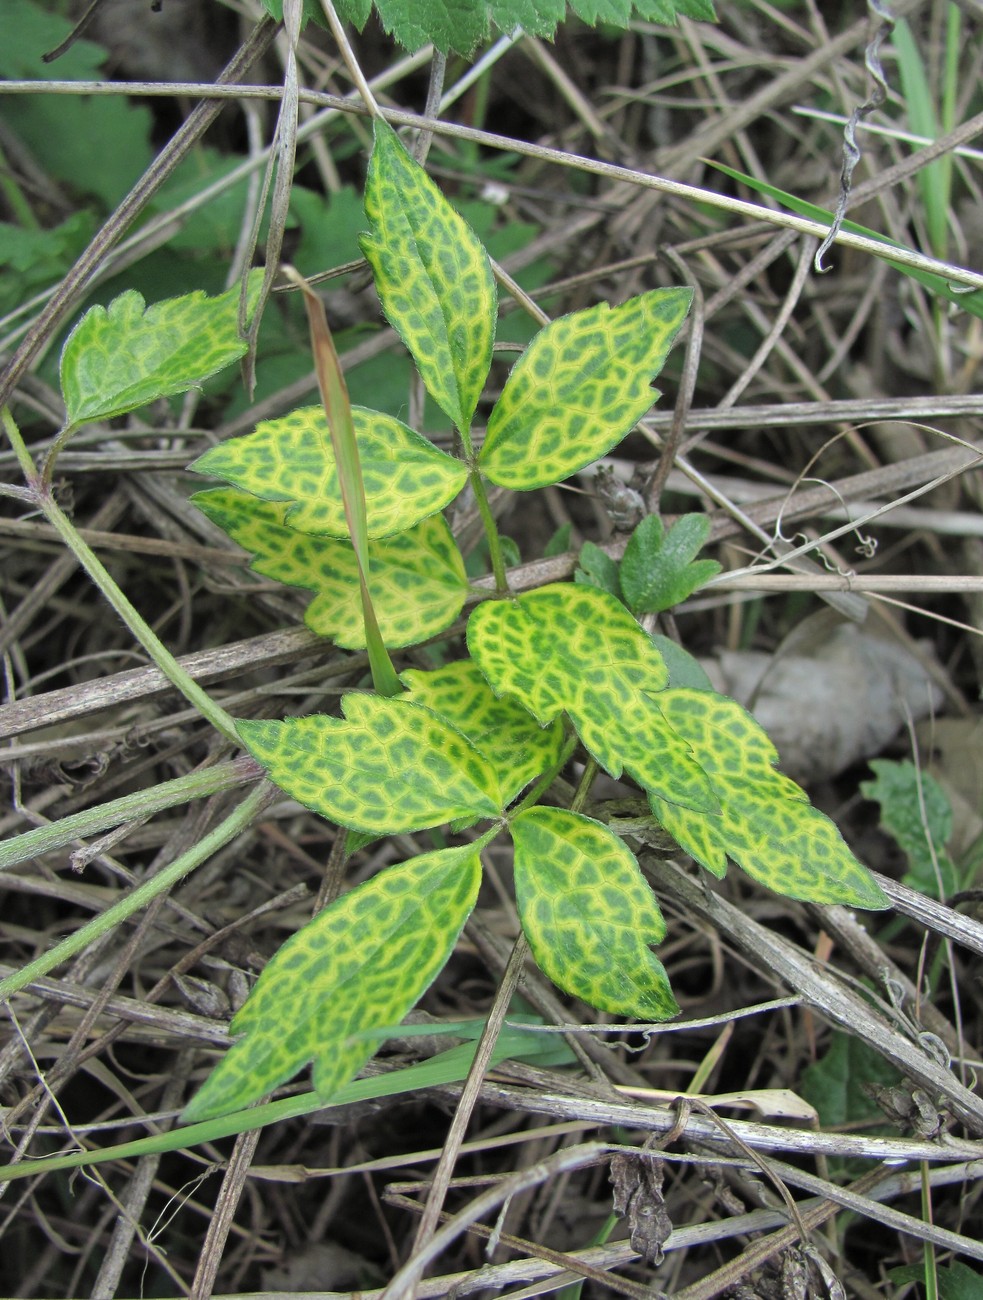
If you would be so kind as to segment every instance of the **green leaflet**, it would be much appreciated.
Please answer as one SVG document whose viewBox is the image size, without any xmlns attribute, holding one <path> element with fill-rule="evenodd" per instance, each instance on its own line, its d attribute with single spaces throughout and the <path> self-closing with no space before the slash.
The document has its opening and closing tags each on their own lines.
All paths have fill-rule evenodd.
<svg viewBox="0 0 983 1300">
<path fill-rule="evenodd" d="M 372 228 L 359 243 L 372 268 L 385 315 L 404 341 L 430 394 L 466 438 L 490 366 L 497 313 L 497 295 L 488 257 L 480 241 L 423 170 L 402 147 L 391 127 L 378 118 L 365 189 L 365 211 Z"/>
<path fill-rule="evenodd" d="M 387 834 L 429 828 L 460 817 L 498 817 L 503 805 L 491 765 L 461 733 L 424 708 L 393 698 L 351 693 L 341 700 L 344 719 L 315 715 L 279 721 L 240 721 L 236 727 L 249 752 L 262 764 L 275 784 L 301 803 L 337 823 L 354 830 Z"/>
<path fill-rule="evenodd" d="M 504 806 L 510 803 L 526 786 L 559 760 L 564 740 L 563 726 L 558 720 L 544 728 L 523 708 L 513 700 L 497 698 L 475 663 L 468 658 L 429 672 L 409 669 L 401 674 L 401 681 L 408 687 L 404 699 L 427 707 L 462 732 L 487 759 L 497 776 Z"/>
<path fill-rule="evenodd" d="M 688 741 L 680 736 L 663 714 L 660 698 L 669 678 L 663 660 L 646 634 L 616 598 L 592 586 L 552 584 L 509 601 L 484 601 L 469 618 L 468 643 L 472 655 L 496 693 L 513 695 L 544 725 L 562 711 L 568 712 L 586 748 L 613 777 L 627 770 L 644 788 L 658 793 L 661 798 L 700 812 L 719 810 L 713 790 Z"/>
<path fill-rule="evenodd" d="M 752 877 L 780 894 L 817 903 L 837 903 L 872 909 L 888 907 L 888 900 L 867 870 L 855 859 L 833 823 L 809 803 L 807 795 L 794 781 L 774 770 L 778 752 L 755 720 L 736 701 L 713 692 L 682 688 L 665 690 L 661 703 L 668 721 L 691 746 L 708 775 L 720 805 L 719 815 L 696 814 L 650 794 L 652 812 L 683 849 L 713 873 L 723 877 L 728 855 Z"/>
<path fill-rule="evenodd" d="M 480 878 L 480 858 L 473 845 L 430 853 L 385 870 L 328 906 L 283 945 L 265 968 L 246 1003 L 231 1022 L 232 1033 L 242 1035 L 226 1053 L 184 1112 L 183 1122 L 192 1123 L 238 1110 L 254 1103 L 313 1060 L 315 1092 L 326 1100 L 346 1084 L 378 1048 L 379 1042 L 363 1036 L 366 1030 L 398 1024 L 444 966 L 476 899 Z"/>
<path fill-rule="evenodd" d="M 322 406 L 301 407 L 276 420 L 260 423 L 254 433 L 228 441 L 209 450 L 190 466 L 198 473 L 213 475 L 262 499 L 290 503 L 283 521 L 294 529 L 314 535 L 345 538 L 349 536 L 327 421 Z M 404 530 L 442 509 L 462 489 L 467 477 L 467 467 L 391 416 L 354 406 L 352 413 L 365 492 L 369 538 L 385 537 Z"/>
<path fill-rule="evenodd" d="M 663 939 L 666 924 L 632 853 L 615 834 L 599 822 L 561 808 L 535 807 L 520 813 L 509 826 L 515 845 L 515 888 L 522 925 L 538 965 L 558 987 L 602 1010 L 632 1017 L 663 1020 L 679 1012 L 664 967 L 647 946 Z"/>
<path fill-rule="evenodd" d="M 191 500 L 235 541 L 255 556 L 251 566 L 257 573 L 316 593 L 303 618 L 308 628 L 347 649 L 364 649 L 366 642 L 355 552 L 348 541 L 315 537 L 284 525 L 283 518 L 290 508 L 282 503 L 266 502 L 232 488 L 214 488 L 195 494 Z M 460 613 L 469 590 L 462 558 L 446 521 L 438 514 L 391 538 L 373 540 L 369 545 L 369 582 L 380 633 L 389 647 L 414 645 L 446 629 Z"/>
<path fill-rule="evenodd" d="M 686 288 L 667 288 L 644 293 L 613 309 L 606 303 L 559 318 L 537 334 L 514 367 L 491 414 L 479 459 L 480 470 L 495 484 L 516 490 L 530 490 L 560 481 L 600 457 L 625 436 L 659 396 L 649 383 L 662 367 L 669 348 L 688 312 L 693 292 Z"/>
<path fill-rule="evenodd" d="M 238 285 L 213 299 L 198 291 L 148 306 L 140 293 L 128 289 L 108 305 L 91 307 L 71 332 L 63 348 L 60 365 L 61 385 L 70 426 L 116 417 L 160 398 L 189 390 L 244 355 L 247 345 L 239 338 L 237 321 L 240 291 Z M 263 272 L 250 273 L 250 302 L 255 303 Z"/>
<path fill-rule="evenodd" d="M 692 513 L 680 517 L 666 533 L 658 515 L 648 515 L 639 524 L 630 538 L 620 565 L 619 576 L 625 601 L 636 615 L 661 612 L 683 602 L 697 589 L 720 571 L 721 565 L 713 559 L 695 561 L 695 557 L 706 543 L 710 533 L 710 520 L 705 514 Z"/>
</svg>

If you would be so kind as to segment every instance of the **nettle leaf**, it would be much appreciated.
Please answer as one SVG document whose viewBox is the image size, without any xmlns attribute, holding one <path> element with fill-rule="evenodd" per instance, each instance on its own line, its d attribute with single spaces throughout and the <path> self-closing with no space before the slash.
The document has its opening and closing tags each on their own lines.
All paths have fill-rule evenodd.
<svg viewBox="0 0 983 1300">
<path fill-rule="evenodd" d="M 493 483 L 515 490 L 528 490 L 558 482 L 605 454 L 630 431 L 659 395 L 649 382 L 661 369 L 670 346 L 689 309 L 693 292 L 686 287 L 653 290 L 612 308 L 606 303 L 558 319 L 538 333 L 515 365 L 490 416 L 479 460 L 480 469 Z"/>
<path fill-rule="evenodd" d="M 647 790 L 657 791 L 662 798 L 700 812 L 719 810 L 712 787 L 690 745 L 664 716 L 660 696 L 669 679 L 665 664 L 649 638 L 623 606 L 609 594 L 590 586 L 554 583 L 510 601 L 485 601 L 470 614 L 467 638 L 470 652 L 496 693 L 512 695 L 544 725 L 565 710 L 586 747 L 606 771 L 616 778 L 625 769 Z"/>
<path fill-rule="evenodd" d="M 260 423 L 252 434 L 226 441 L 205 453 L 190 466 L 195 472 L 212 475 L 263 499 L 290 503 L 283 522 L 295 529 L 314 535 L 345 538 L 349 535 L 326 416 L 321 405 L 300 408 L 279 419 Z M 440 510 L 459 493 L 467 478 L 467 467 L 391 416 L 359 407 L 351 408 L 365 492 L 369 538 L 386 537 L 406 529 Z"/>
<path fill-rule="evenodd" d="M 87 311 L 65 341 L 60 363 L 61 385 L 69 422 L 72 426 L 122 415 L 157 399 L 187 391 L 243 356 L 247 346 L 238 333 L 239 286 L 211 299 L 201 290 L 147 306 L 142 294 L 130 289 L 113 300 L 108 307 L 94 306 Z M 256 302 L 263 273 L 257 270 L 250 274 L 250 307 Z"/>
<path fill-rule="evenodd" d="M 628 542 L 620 567 L 620 581 L 625 600 L 636 615 L 662 612 L 684 601 L 699 587 L 720 572 L 722 566 L 713 559 L 695 561 L 695 557 L 710 538 L 711 523 L 705 514 L 691 513 L 681 517 L 664 533 L 662 521 L 657 515 L 649 515 L 639 523 Z"/>
<path fill-rule="evenodd" d="M 388 868 L 328 906 L 283 945 L 264 970 L 246 1002 L 230 1024 L 232 1032 L 239 1035 L 184 1112 L 183 1122 L 191 1123 L 243 1109 L 289 1079 L 312 1060 L 314 1090 L 326 1101 L 351 1079 L 381 1045 L 364 1031 L 398 1024 L 443 968 L 476 901 L 481 872 L 479 855 L 471 845 L 434 852 Z"/>
<path fill-rule="evenodd" d="M 400 699 L 367 694 L 349 694 L 342 699 L 343 718 L 315 715 L 281 721 L 241 720 L 236 726 L 243 743 L 281 789 L 307 807 L 345 827 L 364 832 L 395 833 L 429 828 L 459 818 L 494 818 L 504 806 L 491 765 L 460 732 L 426 709 Z"/>
<path fill-rule="evenodd" d="M 463 434 L 468 430 L 490 367 L 497 314 L 497 295 L 488 257 L 476 235 L 400 143 L 391 127 L 378 118 L 365 189 L 365 211 L 372 228 L 359 243 L 372 268 L 385 315 L 404 341 L 430 394 Z"/>
<path fill-rule="evenodd" d="M 290 508 L 283 503 L 267 502 L 232 488 L 214 488 L 193 495 L 192 502 L 237 543 L 255 556 L 250 567 L 257 573 L 316 594 L 305 612 L 304 622 L 313 631 L 347 649 L 365 649 L 366 640 L 355 553 L 350 541 L 316 537 L 288 527 L 283 521 Z M 373 540 L 369 545 L 369 583 L 379 629 L 388 647 L 415 645 L 446 629 L 460 613 L 469 590 L 461 554 L 443 516 L 436 515 L 393 537 Z"/>
<path fill-rule="evenodd" d="M 427 707 L 462 732 L 490 763 L 498 779 L 503 805 L 507 805 L 529 784 L 559 760 L 564 741 L 563 727 L 559 719 L 544 728 L 520 705 L 513 700 L 496 696 L 475 662 L 466 658 L 431 672 L 410 669 L 400 675 L 408 690 L 403 699 Z"/>
<path fill-rule="evenodd" d="M 717 876 L 724 876 L 728 856 L 757 881 L 784 895 L 818 903 L 838 903 L 870 909 L 883 909 L 889 902 L 870 874 L 854 857 L 833 822 L 809 803 L 806 793 L 794 781 L 776 771 L 777 751 L 758 723 L 736 701 L 713 692 L 682 688 L 666 690 L 661 698 L 666 719 L 689 744 L 709 777 L 721 809 L 716 815 L 696 814 L 650 793 L 652 812 L 685 851 Z"/>
<path fill-rule="evenodd" d="M 664 1020 L 679 1012 L 663 965 L 647 947 L 664 939 L 665 925 L 656 901 L 628 847 L 602 823 L 563 809 L 536 806 L 517 815 L 509 827 L 515 844 L 515 889 L 522 925 L 538 965 L 558 987 L 599 1009 L 626 1016 L 655 1020 Z"/>
</svg>

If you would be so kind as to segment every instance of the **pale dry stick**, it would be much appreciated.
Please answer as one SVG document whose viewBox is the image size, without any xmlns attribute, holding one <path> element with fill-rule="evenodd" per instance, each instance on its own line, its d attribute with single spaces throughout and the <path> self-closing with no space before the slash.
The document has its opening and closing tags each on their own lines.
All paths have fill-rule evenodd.
<svg viewBox="0 0 983 1300">
<path fill-rule="evenodd" d="M 208 1300 L 213 1294 L 213 1286 L 232 1224 L 233 1218 L 262 1132 L 259 1128 L 239 1135 L 236 1140 L 231 1158 L 224 1174 L 215 1209 L 210 1221 L 189 1294 L 189 1300 Z"/>
<path fill-rule="evenodd" d="M 664 441 L 661 455 L 643 491 L 643 496 L 650 513 L 657 510 L 676 455 L 682 443 L 688 415 L 694 395 L 702 347 L 706 315 L 702 287 L 675 251 L 667 248 L 664 255 L 678 273 L 684 278 L 693 292 L 693 302 L 690 314 L 681 377 L 668 434 Z"/>
<path fill-rule="evenodd" d="M 8 402 L 17 384 L 50 339 L 67 312 L 88 288 L 103 259 L 153 195 L 159 189 L 221 111 L 221 100 L 199 103 L 141 178 L 104 224 L 70 271 L 61 281 L 32 325 L 0 377 L 0 410 Z M 258 24 L 220 76 L 219 82 L 226 85 L 237 82 L 268 47 L 275 35 L 276 23 L 267 16 Z"/>
<path fill-rule="evenodd" d="M 362 71 L 349 41 L 346 31 L 337 14 L 332 0 L 320 0 L 320 4 L 349 74 L 370 116 L 376 118 L 380 116 L 380 110 L 371 88 Z"/>
</svg>

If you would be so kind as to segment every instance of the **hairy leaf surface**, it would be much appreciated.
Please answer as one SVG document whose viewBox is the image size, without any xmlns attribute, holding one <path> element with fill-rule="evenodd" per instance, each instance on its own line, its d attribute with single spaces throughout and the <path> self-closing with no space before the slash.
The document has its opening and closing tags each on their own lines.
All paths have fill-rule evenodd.
<svg viewBox="0 0 983 1300">
<path fill-rule="evenodd" d="M 444 966 L 476 899 L 480 878 L 479 856 L 470 845 L 427 854 L 385 870 L 326 907 L 306 926 L 291 937 L 268 963 L 246 1003 L 231 1022 L 232 1034 L 242 1035 L 229 1049 L 185 1111 L 183 1121 L 191 1123 L 245 1108 L 314 1061 L 314 1091 L 327 1100 L 351 1079 L 381 1044 L 363 1036 L 366 1030 L 398 1024 Z"/>
<path fill-rule="evenodd" d="M 349 535 L 326 416 L 321 405 L 298 409 L 276 420 L 260 423 L 252 434 L 226 441 L 205 453 L 190 467 L 198 473 L 209 474 L 265 500 L 289 503 L 283 522 L 292 528 L 314 535 L 345 538 Z M 406 529 L 441 510 L 461 490 L 467 477 L 467 467 L 391 416 L 357 407 L 351 408 L 365 493 L 369 538 L 386 537 Z"/>
<path fill-rule="evenodd" d="M 720 572 L 721 565 L 713 559 L 695 560 L 696 556 L 709 539 L 710 519 L 704 514 L 691 513 L 681 517 L 666 532 L 658 515 L 649 515 L 641 521 L 629 540 L 619 570 L 622 591 L 626 602 L 635 614 L 656 613 L 669 609 L 685 600 L 699 587 Z"/>
<path fill-rule="evenodd" d="M 473 660 L 466 659 L 452 663 L 432 672 L 410 669 L 401 674 L 401 680 L 408 688 L 404 698 L 432 710 L 462 732 L 488 760 L 498 778 L 503 804 L 508 804 L 530 783 L 558 761 L 564 740 L 563 726 L 558 720 L 543 728 L 522 706 L 511 699 L 497 697 Z"/>
<path fill-rule="evenodd" d="M 672 805 L 650 792 L 652 812 L 685 851 L 719 877 L 724 875 L 728 856 L 755 879 L 783 895 L 819 903 L 838 903 L 872 909 L 887 907 L 888 900 L 867 870 L 853 856 L 833 822 L 810 804 L 807 795 L 794 781 L 776 771 L 777 751 L 758 723 L 736 701 L 709 691 L 682 688 L 665 690 L 662 701 L 666 719 L 690 745 L 709 777 L 720 806 L 718 815 L 694 815 L 690 810 Z"/>
<path fill-rule="evenodd" d="M 282 503 L 267 502 L 232 488 L 215 488 L 194 495 L 191 500 L 209 517 L 255 557 L 250 567 L 257 573 L 316 593 L 303 618 L 308 628 L 347 649 L 363 649 L 366 641 L 355 554 L 349 541 L 312 536 L 287 526 L 283 521 L 289 507 Z M 462 558 L 444 517 L 436 515 L 393 537 L 373 540 L 369 545 L 369 583 L 380 632 L 390 648 L 417 644 L 447 628 L 459 614 L 469 590 Z"/>
<path fill-rule="evenodd" d="M 341 825 L 358 831 L 387 833 L 425 829 L 461 817 L 496 817 L 503 806 L 492 766 L 461 733 L 428 710 L 401 699 L 351 693 L 342 699 L 343 718 L 314 715 L 282 721 L 240 721 L 236 727 L 245 745 L 280 788 L 306 806 Z"/>
<path fill-rule="evenodd" d="M 246 354 L 246 344 L 238 335 L 239 286 L 213 298 L 199 291 L 147 306 L 141 293 L 128 289 L 107 306 L 92 306 L 71 332 L 63 348 L 60 365 L 62 392 L 71 426 L 122 415 L 159 398 L 189 390 Z M 250 302 L 255 303 L 263 272 L 255 271 L 250 276 Z"/>
<path fill-rule="evenodd" d="M 563 809 L 536 806 L 517 815 L 509 827 L 515 844 L 515 889 L 522 925 L 538 965 L 559 988 L 604 1011 L 660 1021 L 678 1012 L 664 967 L 647 946 L 663 939 L 666 928 L 659 907 L 630 850 L 612 831 L 597 821 Z"/>
<path fill-rule="evenodd" d="M 690 306 L 693 292 L 686 287 L 653 290 L 612 308 L 606 303 L 559 318 L 536 335 L 513 369 L 490 416 L 479 460 L 480 469 L 493 483 L 515 490 L 528 490 L 558 482 L 606 453 L 629 432 L 659 396 L 649 382 L 659 371 Z"/>
<path fill-rule="evenodd" d="M 468 430 L 490 367 L 497 314 L 497 295 L 488 257 L 478 238 L 420 166 L 404 149 L 390 126 L 378 119 L 365 190 L 365 210 L 372 230 L 360 238 L 361 247 L 372 268 L 385 315 L 405 343 L 430 394 L 463 434 Z"/>
<path fill-rule="evenodd" d="M 613 777 L 627 770 L 645 789 L 655 791 L 664 799 L 695 810 L 718 810 L 715 795 L 690 745 L 664 716 L 660 698 L 669 678 L 661 656 L 628 611 L 612 596 L 592 586 L 553 584 L 521 596 L 515 601 L 485 601 L 471 613 L 467 640 L 472 655 L 496 693 L 512 695 L 544 725 L 564 710 L 571 718 L 586 748 Z"/>
</svg>

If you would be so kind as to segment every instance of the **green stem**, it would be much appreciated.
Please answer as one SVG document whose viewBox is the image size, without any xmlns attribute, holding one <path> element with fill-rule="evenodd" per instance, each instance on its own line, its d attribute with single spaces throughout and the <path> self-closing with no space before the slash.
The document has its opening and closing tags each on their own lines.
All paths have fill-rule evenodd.
<svg viewBox="0 0 983 1300">
<path fill-rule="evenodd" d="M 485 531 L 493 573 L 496 581 L 497 594 L 506 597 L 510 592 L 498 528 L 491 510 L 483 480 L 477 468 L 472 468 L 470 472 L 470 482 Z"/>
<path fill-rule="evenodd" d="M 4 1002 L 35 979 L 46 974 L 96 941 L 173 886 L 249 826 L 272 796 L 272 789 L 265 781 L 249 794 L 237 808 L 197 844 L 80 929 L 12 975 L 0 981 L 0 1003 Z"/>
<path fill-rule="evenodd" d="M 146 818 L 166 809 L 225 790 L 255 779 L 258 773 L 254 759 L 241 757 L 234 760 L 188 774 L 146 790 L 142 790 L 65 817 L 55 822 L 37 827 L 0 843 L 0 871 L 66 846 L 74 841 L 119 825 L 134 818 Z"/>
<path fill-rule="evenodd" d="M 598 765 L 594 757 L 589 757 L 577 790 L 570 806 L 570 810 L 578 813 L 586 801 L 592 784 L 598 772 Z"/>
<path fill-rule="evenodd" d="M 236 746 L 240 745 L 232 717 L 202 689 L 177 661 L 138 612 L 39 480 L 32 461 L 18 429 L 6 407 L 2 413 L 2 422 L 29 486 L 34 492 L 36 503 L 123 622 L 167 678 L 223 736 Z"/>
<path fill-rule="evenodd" d="M 571 734 L 565 744 L 558 760 L 536 782 L 521 801 L 508 815 L 509 820 L 526 809 L 535 806 L 543 795 L 551 786 L 559 773 L 563 770 L 579 743 L 579 737 L 575 734 Z"/>
</svg>

